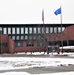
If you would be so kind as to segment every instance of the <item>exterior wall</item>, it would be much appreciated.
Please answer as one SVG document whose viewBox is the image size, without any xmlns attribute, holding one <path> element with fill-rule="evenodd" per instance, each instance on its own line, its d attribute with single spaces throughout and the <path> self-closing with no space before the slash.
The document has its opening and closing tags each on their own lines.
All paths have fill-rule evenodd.
<svg viewBox="0 0 74 75">
<path fill-rule="evenodd" d="M 23 47 L 15 47 L 15 41 L 10 38 L 7 34 L 2 34 L 4 35 L 0 35 L 0 43 L 8 43 L 8 47 L 7 48 L 3 47 L 2 48 L 2 53 L 8 53 L 21 52 L 40 52 L 44 51 L 44 47 L 42 46 L 43 47 L 37 46 L 37 42 L 35 40 L 34 42 L 34 46 L 29 47 L 31 46 L 26 46 L 26 41 L 23 41 Z M 61 41 L 61 33 L 55 33 L 51 34 L 46 34 L 46 47 L 47 55 L 49 53 L 48 48 L 48 43 L 51 41 Z M 68 27 L 63 31 L 62 35 L 63 37 L 63 40 L 74 40 L 74 25 Z M 58 46 L 57 51 L 58 55 L 60 51 L 59 50 L 59 43 L 57 43 L 57 48 Z"/>
<path fill-rule="evenodd" d="M 68 27 L 64 30 L 63 35 L 63 39 L 66 40 L 74 40 L 74 25 Z"/>
<path fill-rule="evenodd" d="M 4 35 L 0 35 L 0 43 L 8 43 L 8 35 L 6 34 Z M 1 47 L 1 52 L 4 53 L 8 53 L 9 51 L 8 52 L 8 47 L 5 47 L 1 46 L 0 49 Z"/>
<path fill-rule="evenodd" d="M 44 51 L 43 45 L 42 47 L 37 46 L 37 44 L 38 43 L 34 42 L 34 46 L 26 46 L 26 41 L 23 41 L 23 47 L 15 47 L 15 52 L 38 52 L 42 51 L 40 52 Z"/>
<path fill-rule="evenodd" d="M 10 38 L 8 36 L 9 41 L 8 39 L 8 43 L 9 53 L 12 53 L 13 54 L 15 49 L 15 45 L 14 41 Z"/>
</svg>

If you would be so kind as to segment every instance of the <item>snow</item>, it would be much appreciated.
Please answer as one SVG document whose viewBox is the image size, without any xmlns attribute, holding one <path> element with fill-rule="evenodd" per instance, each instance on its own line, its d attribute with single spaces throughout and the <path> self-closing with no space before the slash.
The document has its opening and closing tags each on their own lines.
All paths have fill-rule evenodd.
<svg viewBox="0 0 74 75">
<path fill-rule="evenodd" d="M 72 58 L 61 58 L 63 59 L 59 58 L 47 58 L 49 57 L 45 58 L 41 58 L 29 57 L 0 57 L 0 70 L 9 69 L 9 68 L 12 69 L 24 68 L 37 67 L 47 67 L 52 66 L 56 67 L 61 65 L 68 66 L 69 64 L 74 65 L 74 59 Z"/>
<path fill-rule="evenodd" d="M 63 66 L 74 65 L 74 59 L 72 58 L 55 58 L 54 54 L 55 56 L 56 54 L 57 53 L 53 53 L 53 56 L 51 53 L 49 57 L 49 54 L 48 57 L 42 58 L 44 57 L 0 57 L 0 70 L 6 70 L 10 68 L 10 69 L 14 69 L 25 68 L 38 67 L 50 67 L 48 66 L 53 67 L 55 67 L 63 65 Z M 68 55 L 68 57 L 74 57 L 74 53 L 65 53 L 63 54 L 59 54 L 62 55 Z M 33 55 L 38 55 L 38 53 L 33 53 Z M 18 54 L 20 54 L 19 52 Z M 29 54 L 29 53 L 28 52 L 28 54 Z"/>
<path fill-rule="evenodd" d="M 63 49 L 74 49 L 74 46 L 63 46 Z M 62 47 L 59 48 L 62 49 Z"/>
<path fill-rule="evenodd" d="M 74 57 L 74 53 L 69 53 L 59 54 L 62 55 L 68 55 L 69 58 L 63 58 L 57 57 L 57 59 L 54 55 L 56 55 L 56 53 L 53 53 L 53 55 L 52 54 L 48 55 L 48 57 L 43 58 L 45 57 L 0 57 L 0 70 L 4 70 L 15 69 L 19 69 L 23 68 L 26 69 L 24 68 L 38 67 L 57 67 L 63 65 L 61 66 L 65 66 L 74 65 L 74 58 L 70 58 L 70 57 Z M 0 75 L 18 75 L 16 74 L 21 75 L 70 75 L 70 74 L 74 75 L 74 72 L 70 72 L 56 73 L 50 73 L 46 74 L 48 73 L 44 74 L 30 74 L 26 72 L 18 72 L 20 73 L 16 72 L 6 72 L 4 73 L 0 73 Z M 38 54 L 35 53 L 32 55 L 40 55 L 37 53 Z M 18 54 L 20 54 L 19 52 Z"/>
<path fill-rule="evenodd" d="M 39 74 L 30 74 L 26 72 L 7 72 L 5 73 L 0 73 L 0 75 L 74 75 L 74 72 L 67 72 L 55 73 L 51 73 Z"/>
</svg>

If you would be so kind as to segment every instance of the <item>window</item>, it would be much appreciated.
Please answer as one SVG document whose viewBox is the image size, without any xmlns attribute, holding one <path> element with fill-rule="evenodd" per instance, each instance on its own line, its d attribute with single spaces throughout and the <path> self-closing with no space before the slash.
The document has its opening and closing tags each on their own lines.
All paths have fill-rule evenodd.
<svg viewBox="0 0 74 75">
<path fill-rule="evenodd" d="M 21 34 L 24 34 L 24 28 L 21 28 Z"/>
<path fill-rule="evenodd" d="M 54 27 L 54 33 L 57 33 L 57 27 Z"/>
<path fill-rule="evenodd" d="M 36 27 L 33 28 L 33 33 L 36 34 L 37 32 Z"/>
<path fill-rule="evenodd" d="M 63 46 L 67 46 L 67 41 L 63 41 Z"/>
<path fill-rule="evenodd" d="M 43 42 L 38 42 L 38 44 L 37 42 L 38 46 L 44 46 Z"/>
<path fill-rule="evenodd" d="M 25 30 L 25 34 L 28 34 L 28 28 L 26 26 Z"/>
<path fill-rule="evenodd" d="M 69 40 L 69 46 L 74 46 L 74 40 Z"/>
<path fill-rule="evenodd" d="M 44 33 L 45 29 L 45 27 L 42 27 L 42 33 Z"/>
<path fill-rule="evenodd" d="M 3 28 L 4 31 L 3 34 L 7 34 L 7 28 Z"/>
<path fill-rule="evenodd" d="M 62 27 L 62 33 L 65 29 L 65 27 Z"/>
<path fill-rule="evenodd" d="M 8 44 L 6 43 L 0 43 L 0 46 L 4 47 L 8 47 Z"/>
<path fill-rule="evenodd" d="M 32 36 L 29 36 L 29 40 L 32 40 Z"/>
<path fill-rule="evenodd" d="M 16 40 L 19 40 L 20 38 L 20 36 L 16 36 Z"/>
<path fill-rule="evenodd" d="M 58 33 L 61 32 L 61 27 L 58 27 Z"/>
<path fill-rule="evenodd" d="M 18 47 L 22 47 L 23 46 L 23 42 L 15 42 L 15 46 Z"/>
<path fill-rule="evenodd" d="M 11 28 L 8 28 L 8 34 L 11 34 Z"/>
<path fill-rule="evenodd" d="M 20 34 L 20 28 L 16 28 L 16 34 Z"/>
<path fill-rule="evenodd" d="M 3 46 L 6 47 L 9 45 L 7 43 L 3 43 Z"/>
<path fill-rule="evenodd" d="M 12 28 L 12 34 L 15 34 L 15 28 Z"/>
<path fill-rule="evenodd" d="M 29 34 L 32 34 L 32 27 L 30 27 L 29 30 Z"/>
<path fill-rule="evenodd" d="M 53 27 L 50 27 L 50 33 L 53 33 Z"/>
<path fill-rule="evenodd" d="M 41 33 L 41 29 L 42 28 L 38 27 L 38 33 Z"/>
<path fill-rule="evenodd" d="M 34 46 L 34 42 L 28 42 L 27 41 L 26 46 Z"/>
<path fill-rule="evenodd" d="M 24 36 L 21 36 L 21 40 L 24 40 Z"/>
<path fill-rule="evenodd" d="M 25 35 L 25 40 L 28 40 L 28 35 Z"/>
<path fill-rule="evenodd" d="M 36 40 L 36 36 L 33 36 L 33 40 Z"/>
<path fill-rule="evenodd" d="M 49 29 L 50 28 L 46 27 L 46 33 L 49 33 Z"/>
<path fill-rule="evenodd" d="M 12 36 L 12 39 L 15 40 L 15 36 Z"/>
</svg>

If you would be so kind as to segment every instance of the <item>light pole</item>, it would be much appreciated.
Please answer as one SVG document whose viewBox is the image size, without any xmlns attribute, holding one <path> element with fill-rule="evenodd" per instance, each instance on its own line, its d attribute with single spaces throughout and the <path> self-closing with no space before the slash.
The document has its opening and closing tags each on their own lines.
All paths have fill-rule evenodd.
<svg viewBox="0 0 74 75">
<path fill-rule="evenodd" d="M 1 49 L 0 53 L 2 53 L 2 28 L 0 26 L 0 36 L 1 40 L 0 38 L 1 42 L 1 46 L 0 44 L 1 47 Z"/>
</svg>

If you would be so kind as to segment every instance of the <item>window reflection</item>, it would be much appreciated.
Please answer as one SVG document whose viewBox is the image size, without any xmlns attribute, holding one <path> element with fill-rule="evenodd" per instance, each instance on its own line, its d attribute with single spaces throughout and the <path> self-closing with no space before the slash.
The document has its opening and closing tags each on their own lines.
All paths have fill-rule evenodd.
<svg viewBox="0 0 74 75">
<path fill-rule="evenodd" d="M 12 28 L 12 34 L 15 34 L 15 28 Z"/>
<path fill-rule="evenodd" d="M 32 28 L 30 26 L 29 30 L 29 34 L 32 34 Z"/>
<path fill-rule="evenodd" d="M 20 34 L 20 29 L 18 28 L 16 28 L 16 34 Z"/>
<path fill-rule="evenodd" d="M 28 34 L 28 28 L 26 26 L 25 30 L 25 34 Z"/>
<path fill-rule="evenodd" d="M 21 28 L 21 34 L 24 34 L 24 28 Z"/>
<path fill-rule="evenodd" d="M 7 34 L 7 28 L 3 28 L 4 32 L 3 34 Z"/>
<path fill-rule="evenodd" d="M 36 27 L 33 28 L 33 33 L 36 34 L 37 32 Z"/>
<path fill-rule="evenodd" d="M 50 27 L 50 33 L 53 33 L 53 27 Z"/>
<path fill-rule="evenodd" d="M 11 34 L 11 28 L 8 28 L 8 34 Z"/>
</svg>

